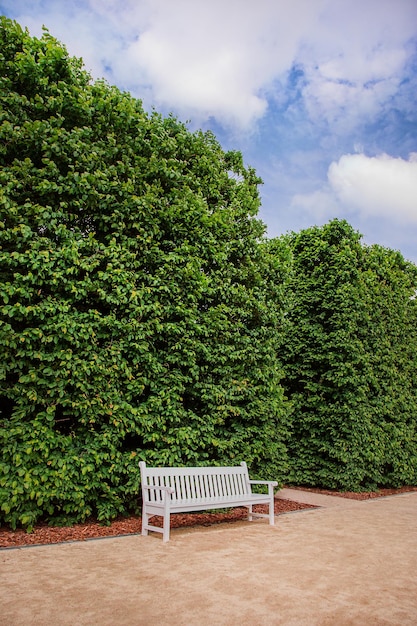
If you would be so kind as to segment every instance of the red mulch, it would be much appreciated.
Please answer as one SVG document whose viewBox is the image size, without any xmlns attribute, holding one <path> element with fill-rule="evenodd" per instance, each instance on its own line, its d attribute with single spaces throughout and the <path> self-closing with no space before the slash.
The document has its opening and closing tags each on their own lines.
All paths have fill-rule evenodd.
<svg viewBox="0 0 417 626">
<path fill-rule="evenodd" d="M 393 495 L 415 491 L 417 491 L 417 486 L 406 486 L 398 488 L 382 488 L 372 492 L 340 492 L 332 490 L 319 489 L 311 487 L 289 487 L 292 489 L 296 489 L 304 491 L 308 491 L 322 494 L 335 496 L 358 500 L 365 500 Z"/>
<path fill-rule="evenodd" d="M 141 520 L 139 516 L 132 515 L 128 517 L 116 519 L 108 526 L 104 526 L 94 520 L 81 524 L 76 524 L 70 527 L 51 527 L 42 523 L 36 526 L 32 533 L 28 533 L 21 529 L 14 531 L 4 527 L 0 527 L 0 548 L 8 548 L 31 545 L 40 545 L 83 540 L 141 533 Z M 176 514 L 171 517 L 171 528 L 186 527 L 198 525 L 208 526 L 221 523 L 229 523 L 245 519 L 248 511 L 244 508 L 237 508 L 223 513 L 210 513 Z M 391 495 L 413 491 L 417 491 L 417 487 L 404 487 L 397 489 L 381 489 L 376 492 L 365 492 L 361 493 L 349 492 L 340 492 L 304 487 L 291 487 L 303 490 L 361 500 Z M 288 512 L 316 507 L 287 500 L 275 499 L 275 514 L 279 515 Z M 267 505 L 258 505 L 253 511 L 267 513 Z M 161 518 L 154 518 L 151 523 L 161 526 Z"/>
<path fill-rule="evenodd" d="M 0 548 L 7 548 L 31 545 L 40 545 L 74 541 L 81 541 L 90 539 L 141 533 L 141 520 L 139 516 L 132 515 L 128 517 L 115 519 L 109 526 L 104 526 L 94 520 L 81 524 L 76 524 L 70 527 L 51 527 L 45 524 L 38 524 L 32 532 L 28 533 L 21 529 L 14 531 L 4 527 L 0 527 Z M 171 528 L 200 525 L 207 526 L 227 522 L 233 522 L 245 519 L 247 515 L 247 508 L 236 508 L 227 512 L 221 513 L 211 513 L 175 514 L 171 516 Z M 292 511 L 315 507 L 286 500 L 275 499 L 275 515 Z M 257 505 L 253 511 L 267 513 L 267 505 Z M 156 517 L 151 521 L 155 526 L 162 526 L 161 518 Z"/>
</svg>

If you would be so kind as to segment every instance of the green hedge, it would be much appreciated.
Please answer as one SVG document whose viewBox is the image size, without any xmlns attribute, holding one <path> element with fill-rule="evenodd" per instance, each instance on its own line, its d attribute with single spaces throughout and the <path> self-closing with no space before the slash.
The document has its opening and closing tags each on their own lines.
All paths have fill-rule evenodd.
<svg viewBox="0 0 417 626">
<path fill-rule="evenodd" d="M 354 490 L 417 483 L 417 305 L 414 297 L 417 285 L 417 267 L 403 259 L 400 253 L 377 246 L 364 246 L 360 236 L 344 221 L 334 220 L 322 227 L 314 227 L 288 237 L 294 259 L 287 327 L 280 350 L 285 370 L 284 386 L 293 405 L 292 425 L 288 442 L 291 470 L 287 479 L 293 483 Z"/>
<path fill-rule="evenodd" d="M 281 477 L 285 467 L 286 408 L 277 359 L 278 333 L 282 323 L 281 295 L 287 272 L 263 242 L 264 225 L 257 219 L 259 180 L 252 169 L 244 167 L 239 152 L 224 152 L 211 133 L 192 133 L 174 118 L 145 113 L 139 101 L 101 81 L 93 83 L 78 59 L 69 58 L 65 48 L 46 32 L 40 41 L 2 17 L 0 33 L 1 102 L 0 241 L 0 382 L 2 462 L 0 476 L 2 521 L 30 528 L 40 518 L 66 523 L 95 515 L 103 522 L 136 506 L 139 482 L 138 459 L 157 464 L 235 463 L 246 459 L 254 475 Z"/>
</svg>

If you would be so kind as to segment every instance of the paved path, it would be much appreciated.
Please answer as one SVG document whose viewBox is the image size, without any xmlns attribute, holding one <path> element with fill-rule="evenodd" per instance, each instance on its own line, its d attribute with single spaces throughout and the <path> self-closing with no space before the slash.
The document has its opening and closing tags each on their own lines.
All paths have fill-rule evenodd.
<svg viewBox="0 0 417 626">
<path fill-rule="evenodd" d="M 417 626 L 417 492 L 392 497 L 359 502 L 347 501 L 345 505 L 306 510 L 277 517 L 275 526 L 271 527 L 263 520 L 172 530 L 170 543 L 163 544 L 159 535 L 123 537 L 83 542 L 0 551 L 0 625 L 5 626 L 258 626 L 268 625 L 299 626 Z"/>
</svg>

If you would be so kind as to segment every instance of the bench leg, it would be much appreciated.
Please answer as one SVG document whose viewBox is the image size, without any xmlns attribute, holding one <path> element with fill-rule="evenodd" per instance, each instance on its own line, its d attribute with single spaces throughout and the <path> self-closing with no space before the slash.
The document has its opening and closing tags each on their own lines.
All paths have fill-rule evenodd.
<svg viewBox="0 0 417 626">
<path fill-rule="evenodd" d="M 271 525 L 275 525 L 274 505 L 274 501 L 273 498 L 269 505 L 269 524 Z"/>
<path fill-rule="evenodd" d="M 252 505 L 249 505 L 248 508 L 248 521 L 252 521 L 253 519 L 253 514 Z"/>
<path fill-rule="evenodd" d="M 170 515 L 169 511 L 165 511 L 163 517 L 163 542 L 168 542 L 170 537 Z"/>
<path fill-rule="evenodd" d="M 142 514 L 142 529 L 141 534 L 144 536 L 148 535 L 148 529 L 149 517 L 150 517 L 148 513 L 146 513 L 143 509 Z"/>
</svg>

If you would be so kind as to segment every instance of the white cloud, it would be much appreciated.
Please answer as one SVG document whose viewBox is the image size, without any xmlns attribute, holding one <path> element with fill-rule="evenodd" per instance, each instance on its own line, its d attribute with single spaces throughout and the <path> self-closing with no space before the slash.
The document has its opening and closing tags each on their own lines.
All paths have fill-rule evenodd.
<svg viewBox="0 0 417 626">
<path fill-rule="evenodd" d="M 83 57 L 87 68 L 97 77 L 103 76 L 151 104 L 173 109 L 182 116 L 196 118 L 197 123 L 213 116 L 220 122 L 248 128 L 265 113 L 277 82 L 283 81 L 295 62 L 304 68 L 306 83 L 303 93 L 307 108 L 314 121 L 323 120 L 349 128 L 365 116 L 372 116 L 397 89 L 407 54 L 407 41 L 416 32 L 417 8 L 416 0 L 366 0 L 231 0 L 96 0 L 74 0 L 70 2 L 51 0 L 14 0 L 13 10 L 20 22 L 28 26 L 35 35 L 40 33 L 40 23 L 45 23 L 54 35 L 66 43 L 70 53 Z"/>
<path fill-rule="evenodd" d="M 307 109 L 311 120 L 320 125 L 325 122 L 331 127 L 332 131 L 342 135 L 346 135 L 358 126 L 373 120 L 380 114 L 386 103 L 397 91 L 401 78 L 393 76 L 377 82 L 366 84 L 327 80 L 321 76 L 312 74 L 303 93 Z"/>
<path fill-rule="evenodd" d="M 401 0 L 401 11 L 392 5 L 392 0 L 369 0 L 365 2 L 338 0 L 260 0 L 257 4 L 250 0 L 178 0 L 168 3 L 164 0 L 148 0 L 145 4 L 152 8 L 147 28 L 129 48 L 128 57 L 131 70 L 136 67 L 136 75 L 152 86 L 153 99 L 159 104 L 173 106 L 183 115 L 196 115 L 200 118 L 216 117 L 219 121 L 247 127 L 265 114 L 276 81 L 285 81 L 287 74 L 296 62 L 304 68 L 306 83 L 303 95 L 312 120 L 338 124 L 345 132 L 358 123 L 377 114 L 384 102 L 396 92 L 407 55 L 407 41 L 416 32 L 417 6 L 413 0 Z M 131 74 L 132 85 L 135 75 L 134 70 Z M 142 14 L 136 18 L 139 25 Z"/>
<path fill-rule="evenodd" d="M 153 10 L 148 29 L 130 46 L 128 54 L 131 64 L 143 72 L 147 83 L 151 84 L 155 101 L 164 105 L 172 105 L 183 114 L 195 114 L 206 119 L 212 115 L 221 121 L 246 127 L 263 115 L 267 108 L 266 92 L 273 80 L 284 73 L 290 68 L 297 51 L 299 39 L 308 31 L 315 19 L 316 9 L 308 0 L 293 0 L 291 5 L 273 0 L 263 0 L 259 3 L 254 3 L 250 0 L 213 0 L 209 3 L 204 0 L 178 0 L 168 3 L 162 0 L 149 0 Z"/>
<path fill-rule="evenodd" d="M 386 154 L 370 157 L 363 154 L 345 154 L 337 161 L 332 162 L 328 169 L 327 182 L 313 192 L 294 195 L 291 202 L 291 209 L 309 215 L 317 220 L 322 221 L 343 215 L 364 221 L 374 218 L 397 224 L 417 224 L 417 153 L 411 153 L 408 160 L 390 156 Z"/>
<path fill-rule="evenodd" d="M 403 222 L 410 222 L 417 223 L 417 153 L 412 153 L 407 160 L 392 157 L 386 154 L 375 157 L 368 157 L 363 154 L 350 154 L 342 156 L 338 161 L 331 164 L 328 171 L 328 179 L 330 187 L 339 201 L 346 207 L 358 211 L 365 217 L 373 216 L 388 218 Z"/>
<path fill-rule="evenodd" d="M 366 2 L 335 0 L 326 6 L 317 23 L 317 27 L 305 41 L 299 57 L 305 69 L 306 83 L 303 93 L 307 110 L 311 118 L 318 123 L 325 122 L 331 125 L 334 131 L 349 133 L 352 128 L 374 118 L 397 91 L 404 74 L 404 69 L 413 47 L 409 41 L 416 35 L 417 5 L 414 0 L 402 0 L 395 6 L 391 0 L 367 0 Z"/>
</svg>

